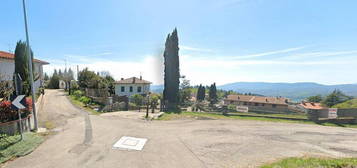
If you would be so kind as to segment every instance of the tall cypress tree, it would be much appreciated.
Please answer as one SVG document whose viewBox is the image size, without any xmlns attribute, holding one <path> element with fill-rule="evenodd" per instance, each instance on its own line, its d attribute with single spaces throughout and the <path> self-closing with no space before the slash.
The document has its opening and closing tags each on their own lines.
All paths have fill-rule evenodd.
<svg viewBox="0 0 357 168">
<path fill-rule="evenodd" d="M 210 87 L 209 90 L 209 95 L 210 103 L 213 104 L 217 102 L 217 97 L 218 99 L 216 85 L 214 82 Z"/>
<path fill-rule="evenodd" d="M 200 84 L 197 90 L 196 99 L 199 101 L 203 100 L 202 99 L 202 85 Z"/>
<path fill-rule="evenodd" d="M 202 100 L 205 100 L 205 93 L 206 91 L 205 86 L 202 86 L 201 97 Z"/>
<path fill-rule="evenodd" d="M 178 108 L 179 98 L 179 85 L 180 81 L 179 80 L 180 76 L 179 65 L 179 47 L 177 29 L 175 28 L 173 32 L 170 34 L 168 34 L 165 45 L 164 58 L 164 66 L 165 64 L 164 73 L 164 100 L 166 104 L 166 107 L 170 110 L 175 110 Z"/>
<path fill-rule="evenodd" d="M 27 43 L 20 40 L 17 43 L 14 55 L 15 66 L 15 70 L 14 72 L 15 74 L 19 74 L 22 79 L 23 83 L 23 90 L 21 94 L 24 94 L 29 95 L 30 93 L 30 77 L 28 67 L 29 67 L 28 60 L 29 58 L 27 50 Z M 31 50 L 31 57 L 33 60 L 33 53 Z M 32 65 L 33 73 L 35 72 L 34 69 L 34 65 Z"/>
<path fill-rule="evenodd" d="M 203 101 L 205 98 L 205 87 L 201 85 L 203 84 L 200 84 L 197 91 L 197 100 L 199 101 Z"/>
<path fill-rule="evenodd" d="M 15 74 L 19 74 L 21 77 L 23 81 L 27 81 L 29 77 L 28 72 L 28 58 L 26 50 L 26 43 L 21 41 L 18 41 L 16 47 L 14 55 L 15 67 Z"/>
</svg>

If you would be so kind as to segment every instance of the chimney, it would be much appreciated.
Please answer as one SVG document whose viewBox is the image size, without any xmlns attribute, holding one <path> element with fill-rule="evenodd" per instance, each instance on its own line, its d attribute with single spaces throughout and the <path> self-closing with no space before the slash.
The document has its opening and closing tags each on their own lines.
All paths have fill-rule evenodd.
<svg viewBox="0 0 357 168">
<path fill-rule="evenodd" d="M 142 76 L 140 74 L 140 80 L 142 80 Z"/>
<path fill-rule="evenodd" d="M 133 83 L 135 83 L 136 79 L 136 77 L 133 77 Z"/>
<path fill-rule="evenodd" d="M 124 78 L 121 78 L 121 80 L 124 80 Z"/>
<path fill-rule="evenodd" d="M 266 97 L 265 101 L 268 102 L 268 99 Z"/>
</svg>

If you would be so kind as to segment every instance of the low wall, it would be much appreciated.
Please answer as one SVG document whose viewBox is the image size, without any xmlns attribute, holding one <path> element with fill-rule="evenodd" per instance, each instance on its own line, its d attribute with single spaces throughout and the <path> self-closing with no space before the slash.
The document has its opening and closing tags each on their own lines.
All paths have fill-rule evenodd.
<svg viewBox="0 0 357 168">
<path fill-rule="evenodd" d="M 285 107 L 274 108 L 270 107 L 260 107 L 252 106 L 248 106 L 249 110 L 249 112 L 267 113 L 289 113 L 289 110 L 287 106 Z"/>
<path fill-rule="evenodd" d="M 337 112 L 337 118 L 328 118 L 328 109 L 323 109 L 321 110 L 312 110 L 308 111 L 308 119 L 313 121 L 320 122 L 331 122 L 341 124 L 349 123 L 350 124 L 357 123 L 357 109 L 338 109 Z"/>
<path fill-rule="evenodd" d="M 20 133 L 20 122 L 21 122 L 22 126 L 22 128 L 23 132 L 27 132 L 31 130 L 31 124 L 30 119 L 31 115 L 29 115 L 25 118 L 20 119 L 22 120 L 16 120 L 8 122 L 2 123 L 0 123 L 0 134 L 6 134 L 11 136 L 16 134 L 19 133 Z"/>
<path fill-rule="evenodd" d="M 357 118 L 357 109 L 338 109 L 337 113 L 338 117 L 353 117 Z"/>
</svg>

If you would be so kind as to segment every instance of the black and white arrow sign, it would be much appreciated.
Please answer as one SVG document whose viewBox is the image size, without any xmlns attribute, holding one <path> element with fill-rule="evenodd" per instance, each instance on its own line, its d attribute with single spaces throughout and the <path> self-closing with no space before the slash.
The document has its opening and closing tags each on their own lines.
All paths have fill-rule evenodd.
<svg viewBox="0 0 357 168">
<path fill-rule="evenodd" d="M 12 103 L 11 108 L 15 110 L 24 109 L 26 108 L 26 103 L 24 97 L 25 99 L 25 95 L 19 95 L 12 97 L 11 100 Z"/>
</svg>

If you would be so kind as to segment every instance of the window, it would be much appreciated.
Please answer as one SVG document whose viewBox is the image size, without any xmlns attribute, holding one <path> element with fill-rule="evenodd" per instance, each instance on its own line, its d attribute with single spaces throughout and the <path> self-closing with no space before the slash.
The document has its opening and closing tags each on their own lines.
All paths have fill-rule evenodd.
<svg viewBox="0 0 357 168">
<path fill-rule="evenodd" d="M 133 92 L 133 88 L 134 87 L 130 86 L 129 91 L 132 92 Z"/>
<path fill-rule="evenodd" d="M 256 103 L 253 105 L 258 106 L 259 106 L 259 103 Z"/>
<path fill-rule="evenodd" d="M 140 92 L 142 91 L 142 87 L 140 86 L 137 87 L 137 92 L 141 93 Z"/>
<path fill-rule="evenodd" d="M 278 106 L 276 104 L 272 104 L 272 107 L 275 108 Z"/>
<path fill-rule="evenodd" d="M 121 86 L 121 92 L 125 92 L 125 87 L 123 86 Z"/>
<path fill-rule="evenodd" d="M 247 105 L 247 103 L 245 102 L 242 104 Z"/>
</svg>

